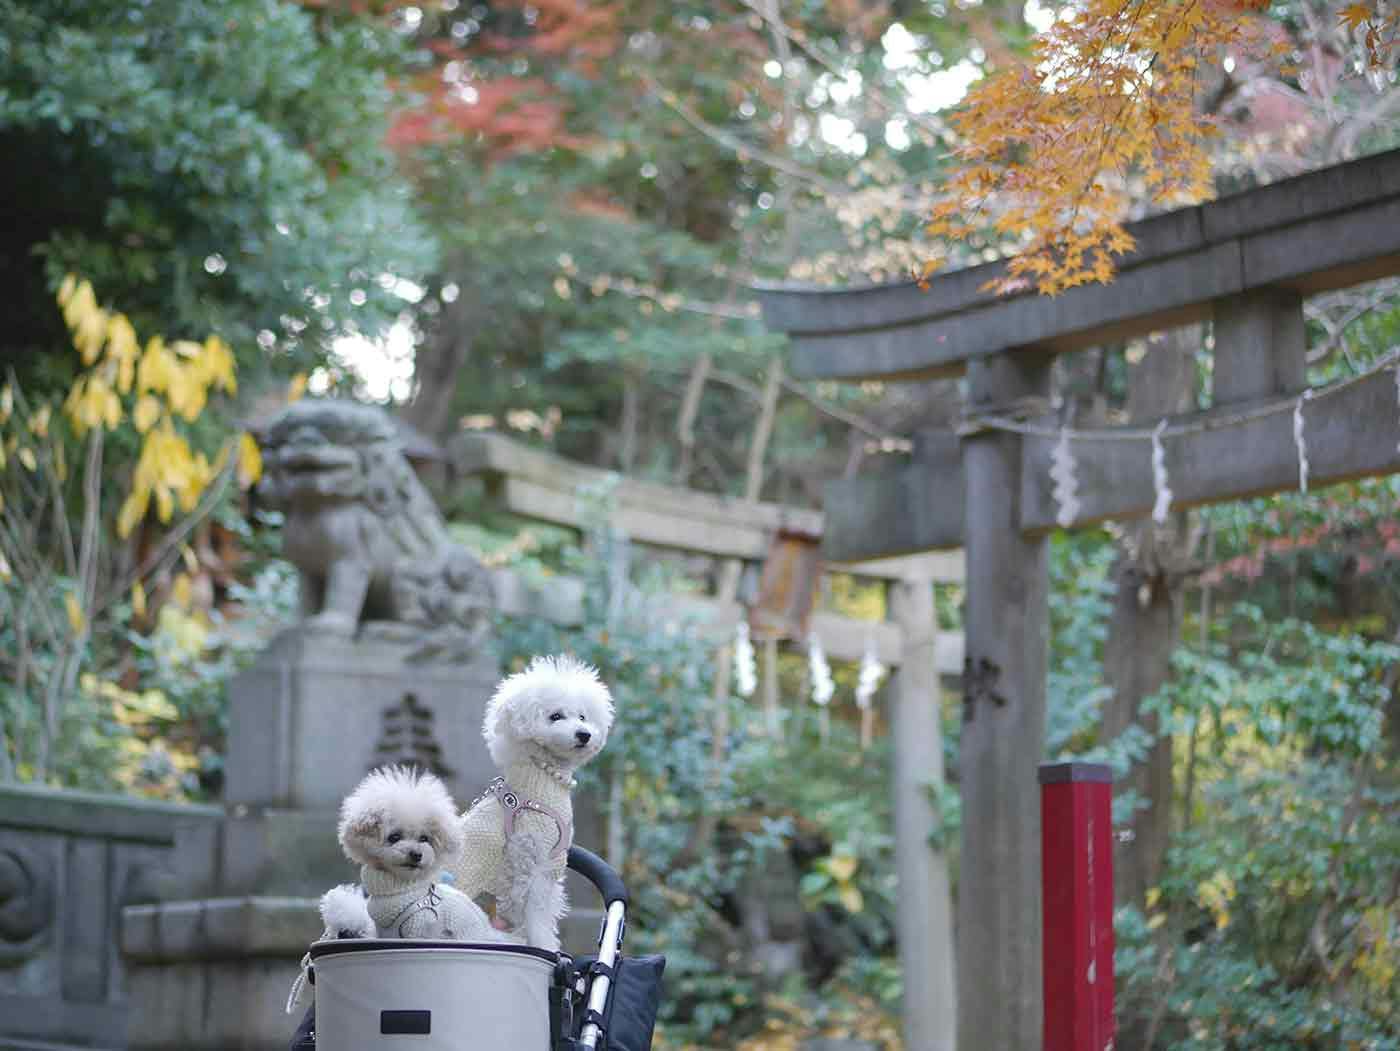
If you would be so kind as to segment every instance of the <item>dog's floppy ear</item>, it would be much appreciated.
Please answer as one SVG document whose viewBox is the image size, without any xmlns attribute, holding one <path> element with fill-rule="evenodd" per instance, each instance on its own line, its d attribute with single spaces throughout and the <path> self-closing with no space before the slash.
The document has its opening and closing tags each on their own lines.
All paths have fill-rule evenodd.
<svg viewBox="0 0 1400 1051">
<path fill-rule="evenodd" d="M 487 704 L 483 721 L 483 736 L 492 760 L 498 767 L 503 768 L 510 762 L 511 739 L 520 736 L 520 727 L 516 725 L 516 709 L 519 705 L 518 698 L 528 687 L 525 673 L 517 673 L 508 677 L 501 682 Z"/>
<path fill-rule="evenodd" d="M 348 834 L 356 838 L 367 839 L 377 838 L 382 832 L 385 816 L 384 811 L 378 808 L 371 808 L 353 817 L 348 824 Z"/>
<path fill-rule="evenodd" d="M 347 805 L 343 813 L 338 832 L 338 838 L 346 855 L 350 860 L 362 863 L 366 860 L 361 846 L 377 841 L 382 833 L 386 814 L 380 807 L 368 807 L 364 809 L 352 809 Z"/>
<path fill-rule="evenodd" d="M 615 703 L 609 690 L 600 683 L 600 691 L 594 702 L 595 712 L 595 721 L 605 738 L 609 735 L 613 725 L 615 714 Z"/>
</svg>

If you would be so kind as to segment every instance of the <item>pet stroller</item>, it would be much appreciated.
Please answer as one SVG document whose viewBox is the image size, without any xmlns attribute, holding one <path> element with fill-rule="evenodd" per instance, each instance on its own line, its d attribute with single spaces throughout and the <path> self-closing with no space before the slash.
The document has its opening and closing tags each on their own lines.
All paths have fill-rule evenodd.
<svg viewBox="0 0 1400 1051">
<path fill-rule="evenodd" d="M 316 942 L 311 948 L 310 978 L 316 989 L 314 1023 L 309 1016 L 292 1047 L 329 1051 L 386 1051 L 409 1047 L 423 1051 L 647 1051 L 659 1005 L 664 956 L 622 958 L 628 894 L 618 874 L 599 857 L 577 846 L 568 852 L 568 867 L 590 881 L 603 897 L 605 909 L 597 956 L 580 958 L 527 946 L 410 940 L 356 939 Z"/>
</svg>

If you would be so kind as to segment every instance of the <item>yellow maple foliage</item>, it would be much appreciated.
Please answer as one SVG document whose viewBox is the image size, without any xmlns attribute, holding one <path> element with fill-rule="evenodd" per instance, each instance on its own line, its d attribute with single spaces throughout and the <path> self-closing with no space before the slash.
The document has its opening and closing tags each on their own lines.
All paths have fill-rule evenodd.
<svg viewBox="0 0 1400 1051">
<path fill-rule="evenodd" d="M 153 508 L 161 522 L 169 522 L 176 510 L 191 512 L 220 470 L 203 453 L 195 451 L 175 421 L 194 422 L 205 409 L 211 392 L 236 393 L 236 360 L 228 345 L 212 334 L 203 343 L 181 340 L 168 343 L 158 334 L 142 345 L 127 316 L 102 309 L 90 283 L 69 274 L 60 286 L 58 301 L 86 371 L 77 378 L 63 406 L 78 435 L 99 427 L 112 431 L 128 420 L 142 440 L 129 491 L 117 515 L 117 533 L 126 538 Z M 225 445 L 214 463 L 222 466 L 232 450 L 238 452 L 238 483 L 245 488 L 257 483 L 262 465 L 252 436 L 242 434 Z"/>
<path fill-rule="evenodd" d="M 977 85 L 951 123 L 960 139 L 956 169 L 930 219 L 928 232 L 947 241 L 976 240 L 987 227 L 1020 245 L 1003 278 L 990 285 L 1000 292 L 1032 286 L 1052 295 L 1084 283 L 1112 279 L 1115 257 L 1133 248 L 1133 240 L 1122 226 L 1135 181 L 1158 203 L 1166 206 L 1198 201 L 1210 193 L 1211 166 L 1205 144 L 1216 128 L 1195 106 L 1202 61 L 1226 49 L 1246 51 L 1261 45 L 1250 10 L 1262 6 L 1262 0 L 1089 0 L 1065 10 L 1035 45 L 1029 62 L 1002 70 Z M 919 274 L 925 280 L 942 262 L 934 259 Z"/>
</svg>

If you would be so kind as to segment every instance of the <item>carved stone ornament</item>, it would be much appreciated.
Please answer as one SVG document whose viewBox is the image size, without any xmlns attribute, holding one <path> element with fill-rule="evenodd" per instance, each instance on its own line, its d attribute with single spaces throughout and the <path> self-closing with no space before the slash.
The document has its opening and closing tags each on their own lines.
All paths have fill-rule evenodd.
<svg viewBox="0 0 1400 1051">
<path fill-rule="evenodd" d="M 373 625 L 377 634 L 417 641 L 423 654 L 466 660 L 481 647 L 489 627 L 494 598 L 490 575 L 472 554 L 449 539 L 442 515 L 410 465 L 394 423 L 383 410 L 344 401 L 307 399 L 289 406 L 271 424 L 261 443 L 266 472 L 257 494 L 267 505 L 284 511 L 283 554 L 299 571 L 304 629 L 349 637 L 364 625 Z"/>
<path fill-rule="evenodd" d="M 453 780 L 457 773 L 447 765 L 443 757 L 443 749 L 434 732 L 434 712 L 422 705 L 412 693 L 406 693 L 400 702 L 383 710 L 381 722 L 381 735 L 376 745 L 375 757 L 371 769 L 389 765 L 406 765 L 426 770 L 444 780 Z"/>
<path fill-rule="evenodd" d="M 53 880 L 46 863 L 33 852 L 17 846 L 0 848 L 0 963 L 17 961 L 32 955 L 40 936 L 49 928 L 53 917 Z"/>
</svg>

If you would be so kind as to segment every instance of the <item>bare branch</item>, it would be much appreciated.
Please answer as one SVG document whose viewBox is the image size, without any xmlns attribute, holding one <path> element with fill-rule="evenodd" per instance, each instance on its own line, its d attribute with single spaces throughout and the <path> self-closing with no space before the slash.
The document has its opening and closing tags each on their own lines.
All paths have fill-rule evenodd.
<svg viewBox="0 0 1400 1051">
<path fill-rule="evenodd" d="M 846 197 L 852 192 L 850 188 L 839 182 L 807 169 L 791 160 L 767 149 L 747 142 L 738 136 L 707 121 L 682 101 L 678 95 L 647 75 L 642 75 L 642 80 L 653 95 L 695 129 L 718 144 L 739 155 L 749 157 L 769 167 L 809 183 L 831 197 Z"/>
</svg>

